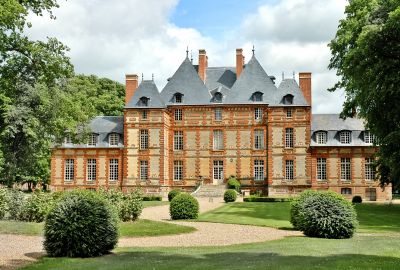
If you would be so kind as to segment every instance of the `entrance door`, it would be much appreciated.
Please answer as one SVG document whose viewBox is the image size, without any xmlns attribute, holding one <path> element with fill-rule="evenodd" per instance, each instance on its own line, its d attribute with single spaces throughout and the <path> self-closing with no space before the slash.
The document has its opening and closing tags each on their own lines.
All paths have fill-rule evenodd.
<svg viewBox="0 0 400 270">
<path fill-rule="evenodd" d="M 374 188 L 366 188 L 366 199 L 370 201 L 376 201 L 376 189 Z"/>
<path fill-rule="evenodd" d="M 223 184 L 223 178 L 224 180 L 223 171 L 223 161 L 221 160 L 214 160 L 213 163 L 213 184 L 216 185 L 218 184 L 219 185 Z"/>
</svg>

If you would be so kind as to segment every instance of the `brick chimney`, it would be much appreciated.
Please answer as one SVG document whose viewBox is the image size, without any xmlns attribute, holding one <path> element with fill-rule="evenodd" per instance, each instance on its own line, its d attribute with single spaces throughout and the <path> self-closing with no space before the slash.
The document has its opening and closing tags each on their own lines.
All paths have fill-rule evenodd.
<svg viewBox="0 0 400 270">
<path fill-rule="evenodd" d="M 138 75 L 134 74 L 126 74 L 126 84 L 125 101 L 125 105 L 128 104 L 128 103 L 133 96 L 136 89 L 137 89 L 138 85 Z"/>
<path fill-rule="evenodd" d="M 241 48 L 237 48 L 236 51 L 236 76 L 238 79 L 241 73 L 242 73 L 245 59 L 243 55 L 243 50 Z"/>
<path fill-rule="evenodd" d="M 300 72 L 299 75 L 299 86 L 302 91 L 304 96 L 306 100 L 311 107 L 312 104 L 312 96 L 311 77 L 312 73 L 310 72 Z"/>
<path fill-rule="evenodd" d="M 206 69 L 208 66 L 208 58 L 204 49 L 200 49 L 199 52 L 199 63 L 198 72 L 199 76 L 202 80 L 204 83 L 206 79 Z"/>
</svg>

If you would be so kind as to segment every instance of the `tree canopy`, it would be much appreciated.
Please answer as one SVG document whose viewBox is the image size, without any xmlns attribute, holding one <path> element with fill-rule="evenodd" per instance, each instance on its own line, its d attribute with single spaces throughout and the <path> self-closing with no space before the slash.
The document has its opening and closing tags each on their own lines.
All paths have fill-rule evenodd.
<svg viewBox="0 0 400 270">
<path fill-rule="evenodd" d="M 400 69 L 400 0 L 351 0 L 345 10 L 346 18 L 340 21 L 336 35 L 329 45 L 332 55 L 329 68 L 336 69 L 340 80 L 330 91 L 345 89 L 346 98 L 342 113 L 342 117 L 351 117 L 357 114 L 366 120 L 368 129 L 376 136 L 376 142 L 379 146 L 378 159 L 377 165 L 379 178 L 382 184 L 391 182 L 397 185 L 400 180 Z"/>
</svg>

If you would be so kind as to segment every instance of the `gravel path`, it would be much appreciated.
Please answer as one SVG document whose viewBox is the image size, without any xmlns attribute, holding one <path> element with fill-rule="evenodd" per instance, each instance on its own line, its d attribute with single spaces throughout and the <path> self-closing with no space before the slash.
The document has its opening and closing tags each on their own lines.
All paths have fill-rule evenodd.
<svg viewBox="0 0 400 270">
<path fill-rule="evenodd" d="M 204 222 L 195 222 L 171 221 L 169 214 L 169 205 L 144 208 L 141 218 L 172 223 L 182 225 L 194 227 L 197 231 L 185 234 L 153 237 L 148 237 L 120 238 L 118 245 L 120 247 L 175 247 L 204 246 L 222 246 L 247 243 L 260 242 L 280 239 L 287 236 L 298 236 L 302 235 L 300 232 L 280 230 L 272 228 L 246 225 L 225 224 Z M 15 269 L 34 261 L 39 257 L 44 255 L 42 244 L 43 238 L 39 236 L 12 235 L 0 234 L 0 270 L 7 270 Z M 207 198 L 199 198 L 200 208 L 200 212 L 205 212 L 214 209 L 223 205 L 223 200 L 214 199 L 211 201 Z"/>
</svg>

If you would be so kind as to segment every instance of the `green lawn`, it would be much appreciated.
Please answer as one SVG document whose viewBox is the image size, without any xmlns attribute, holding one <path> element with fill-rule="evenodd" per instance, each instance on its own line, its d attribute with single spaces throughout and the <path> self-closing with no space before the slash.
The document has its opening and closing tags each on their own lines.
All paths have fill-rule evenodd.
<svg viewBox="0 0 400 270">
<path fill-rule="evenodd" d="M 114 254 L 96 258 L 80 259 L 58 258 L 51 258 L 43 257 L 39 262 L 22 269 L 46 269 L 71 270 L 86 269 L 111 270 L 134 269 L 222 269 L 277 269 L 281 270 L 290 269 L 381 269 L 398 269 L 400 264 L 400 236 L 387 237 L 379 236 L 356 236 L 352 239 L 340 240 L 334 240 L 299 237 L 293 237 L 270 242 L 222 247 L 176 248 L 132 248 L 116 249 Z"/>
<path fill-rule="evenodd" d="M 120 223 L 120 237 L 132 237 L 151 236 L 155 236 L 175 234 L 187 233 L 195 231 L 195 229 L 191 227 L 178 225 L 170 223 L 153 221 L 140 219 L 140 220 L 133 222 L 128 222 Z M 43 223 L 26 222 L 8 221 L 0 221 L 0 233 L 7 234 L 14 234 L 37 235 L 43 235 Z"/>
<path fill-rule="evenodd" d="M 166 205 L 170 203 L 167 201 L 143 201 L 143 206 L 144 208 L 149 207 L 155 206 Z"/>
<path fill-rule="evenodd" d="M 290 203 L 279 202 L 275 203 L 271 202 L 267 203 L 250 202 L 244 203 L 231 203 L 206 213 L 200 215 L 199 220 L 203 221 L 224 223 L 247 224 L 280 228 L 292 228 L 290 221 Z M 360 225 L 359 232 L 400 232 L 400 205 L 374 204 L 357 204 L 356 208 Z"/>
</svg>

